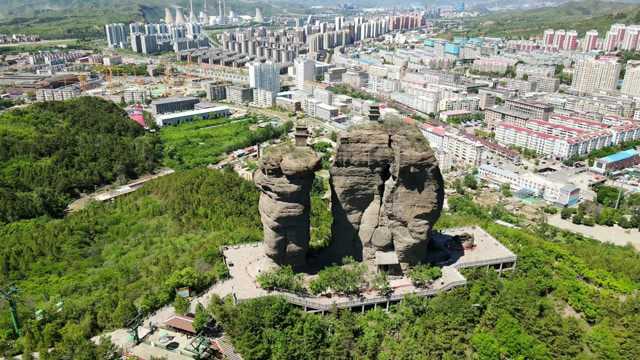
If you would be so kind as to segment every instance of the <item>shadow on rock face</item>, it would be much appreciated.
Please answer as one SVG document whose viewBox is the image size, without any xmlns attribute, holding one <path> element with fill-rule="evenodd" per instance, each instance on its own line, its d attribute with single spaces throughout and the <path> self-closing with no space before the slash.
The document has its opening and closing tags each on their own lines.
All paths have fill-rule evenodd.
<svg viewBox="0 0 640 360">
<path fill-rule="evenodd" d="M 261 192 L 259 208 L 264 229 L 264 243 L 267 255 L 279 265 L 292 265 L 297 268 L 313 271 L 323 266 L 339 262 L 348 255 L 358 261 L 373 260 L 378 252 L 395 252 L 402 268 L 425 261 L 432 229 L 441 214 L 444 200 L 444 182 L 433 152 L 418 129 L 408 125 L 369 124 L 341 134 L 334 163 L 330 170 L 330 181 L 333 222 L 332 227 L 332 242 L 330 247 L 308 259 L 310 214 L 310 192 L 315 172 L 320 166 L 320 158 L 309 148 L 283 145 L 264 155 L 253 179 Z"/>
<path fill-rule="evenodd" d="M 331 170 L 332 207 L 334 218 L 332 252 L 338 256 L 352 256 L 357 259 L 372 260 L 377 251 L 395 251 L 401 265 L 416 264 L 426 259 L 428 244 L 432 228 L 440 216 L 444 199 L 444 182 L 434 155 L 418 129 L 407 125 L 391 128 L 376 123 L 362 128 L 357 128 L 341 135 L 335 162 Z"/>
</svg>

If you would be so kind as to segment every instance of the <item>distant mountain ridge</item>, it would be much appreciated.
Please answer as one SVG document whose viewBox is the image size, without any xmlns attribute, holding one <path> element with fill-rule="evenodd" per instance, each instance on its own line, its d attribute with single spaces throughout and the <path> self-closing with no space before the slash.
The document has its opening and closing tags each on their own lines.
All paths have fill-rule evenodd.
<svg viewBox="0 0 640 360">
<path fill-rule="evenodd" d="M 511 11 L 497 12 L 473 19 L 470 19 L 467 25 L 469 35 L 479 35 L 500 36 L 512 38 L 528 37 L 534 35 L 542 35 L 543 30 L 548 28 L 577 30 L 581 37 L 588 30 L 595 29 L 602 33 L 606 32 L 613 23 L 640 24 L 640 6 L 636 0 L 633 4 L 598 0 L 584 0 L 567 2 L 558 6 L 535 9 L 524 11 Z"/>
<path fill-rule="evenodd" d="M 6 18 L 10 16 L 16 17 L 47 16 L 47 12 L 52 13 L 69 10 L 75 12 L 83 10 L 98 9 L 110 9 L 115 12 L 122 12 L 122 10 L 133 10 L 137 8 L 159 8 L 170 7 L 174 5 L 188 7 L 189 5 L 189 0 L 0 0 L 0 18 Z M 278 1 L 244 0 L 226 0 L 227 7 L 239 11 L 248 11 L 254 9 L 259 6 L 269 13 L 273 3 L 282 3 Z M 217 13 L 217 0 L 208 0 L 208 7 L 209 13 Z M 194 8 L 198 13 L 202 8 L 204 0 L 193 0 Z"/>
<path fill-rule="evenodd" d="M 0 33 L 20 33 L 37 34 L 46 39 L 73 38 L 98 38 L 103 37 L 105 24 L 116 22 L 128 23 L 135 21 L 160 21 L 164 15 L 164 8 L 176 5 L 185 7 L 189 7 L 189 0 L 0 0 Z M 227 11 L 232 10 L 237 14 L 255 14 L 255 8 L 260 7 L 265 15 L 280 14 L 287 10 L 298 10 L 302 8 L 299 3 L 287 3 L 283 1 L 249 0 L 226 0 Z M 207 0 L 208 14 L 217 16 L 218 10 L 217 0 Z M 202 10 L 204 0 L 193 0 L 194 11 L 198 14 Z"/>
</svg>

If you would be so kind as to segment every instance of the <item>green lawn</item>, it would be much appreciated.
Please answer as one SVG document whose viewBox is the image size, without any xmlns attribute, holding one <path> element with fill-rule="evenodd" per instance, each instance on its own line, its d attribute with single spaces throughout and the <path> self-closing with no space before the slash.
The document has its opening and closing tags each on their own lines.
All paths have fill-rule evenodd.
<svg viewBox="0 0 640 360">
<path fill-rule="evenodd" d="M 165 165 L 177 169 L 189 169 L 218 162 L 223 158 L 224 154 L 274 138 L 287 133 L 290 125 L 284 125 L 277 127 L 269 126 L 252 130 L 252 125 L 256 124 L 258 120 L 252 116 L 238 120 L 220 119 L 200 120 L 175 126 L 163 127 L 160 132 L 165 151 L 164 158 Z"/>
</svg>

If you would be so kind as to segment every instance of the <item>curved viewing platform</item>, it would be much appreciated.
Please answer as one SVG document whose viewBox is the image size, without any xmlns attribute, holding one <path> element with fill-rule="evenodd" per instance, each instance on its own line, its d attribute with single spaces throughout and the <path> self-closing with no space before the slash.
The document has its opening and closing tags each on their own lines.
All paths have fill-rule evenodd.
<svg viewBox="0 0 640 360">
<path fill-rule="evenodd" d="M 358 296 L 330 295 L 318 296 L 292 293 L 287 291 L 268 291 L 261 288 L 256 280 L 263 268 L 266 257 L 263 246 L 259 243 L 224 247 L 223 252 L 231 277 L 223 283 L 226 290 L 218 296 L 232 295 L 237 303 L 267 296 L 281 296 L 289 302 L 311 312 L 327 312 L 334 309 L 359 308 L 363 310 L 381 306 L 387 309 L 390 304 L 398 302 L 408 295 L 433 296 L 460 286 L 466 285 L 467 281 L 458 269 L 481 267 L 491 268 L 501 272 L 515 269 L 517 256 L 480 227 L 450 228 L 441 233 L 434 234 L 433 241 L 434 251 L 430 253 L 429 260 L 442 267 L 442 276 L 426 287 L 421 288 L 414 286 L 408 277 L 392 277 L 389 282 L 392 292 L 387 296 L 381 296 L 373 289 L 364 289 Z M 450 240 L 457 236 L 470 236 L 474 237 L 473 246 L 456 248 L 449 246 Z M 216 294 L 215 287 L 210 290 L 211 295 Z"/>
</svg>

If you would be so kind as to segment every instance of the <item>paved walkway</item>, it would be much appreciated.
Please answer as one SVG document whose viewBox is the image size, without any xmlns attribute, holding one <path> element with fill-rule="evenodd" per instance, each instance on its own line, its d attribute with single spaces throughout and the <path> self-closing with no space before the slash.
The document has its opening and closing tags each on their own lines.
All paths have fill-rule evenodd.
<svg viewBox="0 0 640 360">
<path fill-rule="evenodd" d="M 609 243 L 621 246 L 625 246 L 629 244 L 639 251 L 640 251 L 640 231 L 637 229 L 624 229 L 616 225 L 612 227 L 597 225 L 591 227 L 583 225 L 577 225 L 572 223 L 571 221 L 563 220 L 560 214 L 556 214 L 548 218 L 548 223 L 559 228 L 580 234 L 586 237 L 605 243 Z"/>
</svg>

